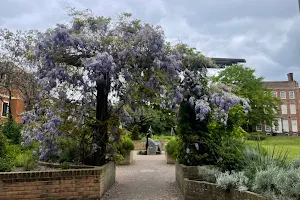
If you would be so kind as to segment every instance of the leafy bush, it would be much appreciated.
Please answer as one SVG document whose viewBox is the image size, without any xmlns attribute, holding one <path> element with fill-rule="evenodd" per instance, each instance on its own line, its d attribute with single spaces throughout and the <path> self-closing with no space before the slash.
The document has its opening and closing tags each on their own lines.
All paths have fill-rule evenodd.
<svg viewBox="0 0 300 200">
<path fill-rule="evenodd" d="M 8 144 L 6 136 L 0 132 L 0 157 L 5 155 L 7 151 L 7 148 Z"/>
<path fill-rule="evenodd" d="M 28 171 L 33 170 L 36 166 L 37 162 L 37 158 L 34 156 L 30 150 L 28 150 L 19 154 L 15 157 L 14 165 L 17 167 L 21 167 L 25 170 Z"/>
<path fill-rule="evenodd" d="M 290 163 L 290 167 L 294 169 L 296 169 L 300 168 L 300 159 L 298 158 L 299 159 L 295 159 Z"/>
<path fill-rule="evenodd" d="M 260 132 L 253 132 L 255 133 L 250 133 L 250 135 L 244 138 L 247 140 L 258 141 L 260 141 L 265 140 L 266 136 L 265 137 L 264 133 Z"/>
<path fill-rule="evenodd" d="M 2 158 L 4 157 L 0 157 L 0 172 L 7 172 L 11 171 L 11 170 L 13 167 L 13 162 L 8 158 L 6 157 Z"/>
<path fill-rule="evenodd" d="M 217 167 L 213 166 L 199 166 L 198 169 L 198 174 L 200 178 L 200 180 L 206 181 L 212 183 L 216 183 L 216 178 L 221 172 Z"/>
<path fill-rule="evenodd" d="M 299 183 L 300 177 L 300 169 L 290 169 L 288 170 L 282 169 L 278 171 L 278 172 L 275 176 L 275 186 L 276 188 L 282 196 L 298 199 L 300 199 L 300 181 Z"/>
<path fill-rule="evenodd" d="M 139 126 L 138 125 L 134 125 L 133 130 L 132 128 L 131 139 L 134 140 L 138 140 L 139 138 Z"/>
<path fill-rule="evenodd" d="M 179 143 L 179 139 L 177 138 L 172 138 L 172 140 L 171 138 L 165 147 L 167 153 L 171 155 L 172 158 L 176 159 L 178 153 Z"/>
<path fill-rule="evenodd" d="M 275 178 L 279 171 L 279 168 L 275 166 L 268 166 L 270 167 L 264 170 L 260 171 L 259 170 L 256 174 L 255 172 L 255 177 L 253 183 L 252 189 L 256 192 L 260 193 L 264 193 L 266 191 L 273 191 L 275 188 Z"/>
<path fill-rule="evenodd" d="M 7 137 L 10 142 L 10 143 L 14 144 L 18 144 L 20 143 L 21 135 L 22 125 L 17 123 L 13 121 L 12 122 L 8 121 L 4 123 L 1 128 L 2 133 Z"/>
<path fill-rule="evenodd" d="M 233 138 L 226 138 L 221 142 L 220 155 L 219 153 L 220 159 L 220 160 L 217 164 L 217 165 L 222 171 L 226 171 L 239 170 L 244 166 L 245 160 L 243 152 L 245 147 L 243 142 L 241 140 Z"/>
<path fill-rule="evenodd" d="M 217 185 L 221 187 L 222 189 L 226 190 L 230 190 L 235 188 L 239 190 L 239 191 L 243 191 L 247 190 L 247 186 L 249 179 L 245 176 L 243 172 L 236 172 L 232 171 L 231 173 L 228 171 L 224 172 L 226 173 L 222 173 L 217 176 L 216 181 Z"/>
<path fill-rule="evenodd" d="M 134 144 L 132 140 L 127 136 L 126 136 L 122 138 L 122 148 L 123 152 L 129 152 L 133 150 L 134 150 Z"/>
</svg>

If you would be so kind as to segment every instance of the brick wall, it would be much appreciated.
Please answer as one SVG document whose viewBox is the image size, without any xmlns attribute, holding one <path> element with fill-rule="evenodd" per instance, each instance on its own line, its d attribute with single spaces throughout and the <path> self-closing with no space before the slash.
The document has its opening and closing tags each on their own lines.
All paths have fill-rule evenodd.
<svg viewBox="0 0 300 200">
<path fill-rule="evenodd" d="M 198 172 L 198 166 L 187 166 L 180 164 L 176 161 L 175 167 L 175 171 L 176 181 L 180 189 L 186 200 L 197 200 L 201 199 L 210 200 L 239 200 L 243 199 L 248 200 L 263 200 L 267 199 L 255 193 L 247 192 L 240 192 L 236 190 L 233 190 L 229 192 L 224 190 L 220 188 L 215 184 L 210 183 L 202 181 L 195 181 L 201 178 Z"/>
<path fill-rule="evenodd" d="M 198 171 L 198 167 L 196 166 L 187 166 L 180 164 L 177 161 L 175 164 L 175 171 L 176 181 L 178 185 L 178 186 L 182 193 L 184 193 L 184 188 L 183 179 L 186 178 L 193 180 L 194 180 L 199 178 Z"/>
<path fill-rule="evenodd" d="M 116 169 L 114 163 L 112 161 L 104 166 L 87 169 L 55 170 L 55 171 L 27 172 L 18 172 L 0 173 L 0 200 L 32 200 L 37 199 L 41 200 L 74 199 L 99 199 L 115 182 Z"/>
</svg>

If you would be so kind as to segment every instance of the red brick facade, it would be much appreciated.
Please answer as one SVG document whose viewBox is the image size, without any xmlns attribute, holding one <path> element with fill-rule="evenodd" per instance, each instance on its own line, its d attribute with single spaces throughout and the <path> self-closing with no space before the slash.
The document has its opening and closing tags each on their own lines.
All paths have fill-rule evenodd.
<svg viewBox="0 0 300 200">
<path fill-rule="evenodd" d="M 21 122 L 21 118 L 20 114 L 25 111 L 25 105 L 23 100 L 21 96 L 17 92 L 13 92 L 11 103 L 11 106 L 13 118 L 17 123 L 19 123 Z M 7 91 L 2 90 L 1 92 L 0 90 L 0 97 L 2 97 L 2 99 L 0 102 L 0 120 L 6 120 L 7 118 L 7 114 L 5 112 L 4 108 L 8 103 L 9 105 L 9 96 L 7 92 Z M 7 113 L 8 111 L 8 106 L 7 108 Z M 4 115 L 6 114 L 6 116 Z"/>
<path fill-rule="evenodd" d="M 297 81 L 293 80 L 293 74 L 289 72 L 287 81 L 280 81 L 264 82 L 264 86 L 272 89 L 273 90 L 272 94 L 282 100 L 282 105 L 278 105 L 278 110 L 277 127 L 275 121 L 273 126 L 267 126 L 263 123 L 257 127 L 257 131 L 262 131 L 268 134 L 276 133 L 278 134 L 293 135 L 297 135 L 300 131 L 300 92 L 299 86 Z"/>
</svg>

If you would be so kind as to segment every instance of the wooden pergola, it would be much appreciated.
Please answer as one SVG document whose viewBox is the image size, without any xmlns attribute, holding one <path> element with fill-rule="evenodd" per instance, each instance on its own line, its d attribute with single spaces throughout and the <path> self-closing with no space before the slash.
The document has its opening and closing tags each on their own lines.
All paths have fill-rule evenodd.
<svg viewBox="0 0 300 200">
<path fill-rule="evenodd" d="M 226 58 L 211 58 L 220 68 L 224 68 L 224 67 L 233 65 L 234 64 L 242 63 L 246 63 L 246 60 L 244 59 L 227 58 Z"/>
</svg>

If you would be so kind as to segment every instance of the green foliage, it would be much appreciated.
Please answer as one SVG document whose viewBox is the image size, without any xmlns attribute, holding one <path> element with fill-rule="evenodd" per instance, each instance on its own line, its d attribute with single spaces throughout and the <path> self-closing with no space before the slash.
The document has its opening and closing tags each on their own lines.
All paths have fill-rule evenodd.
<svg viewBox="0 0 300 200">
<path fill-rule="evenodd" d="M 264 140 L 266 139 L 266 135 L 265 137 L 264 133 L 260 132 L 253 132 L 255 133 L 250 133 L 249 136 L 245 137 L 246 140 L 259 141 Z"/>
<path fill-rule="evenodd" d="M 2 133 L 5 135 L 10 142 L 10 143 L 15 144 L 19 144 L 20 142 L 21 135 L 22 125 L 15 123 L 17 122 L 12 121 L 8 121 L 4 123 L 1 128 Z"/>
<path fill-rule="evenodd" d="M 243 152 L 245 147 L 243 142 L 239 139 L 236 139 L 233 137 L 229 138 L 225 138 L 225 139 L 221 141 L 221 145 L 219 157 L 220 157 L 219 161 L 217 165 L 222 171 L 241 170 L 244 165 L 245 162 L 247 162 L 244 157 L 244 156 Z"/>
<path fill-rule="evenodd" d="M 129 152 L 133 150 L 134 150 L 134 144 L 132 140 L 127 136 L 126 136 L 122 138 L 122 151 L 125 152 Z"/>
<path fill-rule="evenodd" d="M 153 131 L 153 135 L 170 135 L 172 127 L 176 126 L 175 125 L 175 116 L 173 112 L 166 110 L 161 110 L 158 105 L 154 104 L 149 105 L 151 106 L 143 106 L 142 108 L 133 110 L 128 106 L 126 106 L 126 110 L 130 115 L 133 119 L 133 122 L 127 125 L 128 129 L 132 131 L 135 126 L 138 126 L 139 133 L 146 135 L 147 131 L 148 132 L 150 125 Z"/>
<path fill-rule="evenodd" d="M 5 157 L 0 157 L 0 172 L 7 172 L 11 171 L 11 170 L 13 167 L 13 163 L 9 158 Z"/>
<path fill-rule="evenodd" d="M 138 125 L 134 125 L 133 129 L 132 130 L 131 139 L 134 140 L 138 140 L 139 138 L 139 126 Z"/>
<path fill-rule="evenodd" d="M 227 85 L 229 85 L 235 88 L 234 93 L 250 100 L 250 105 L 252 110 L 249 113 L 247 123 L 244 124 L 244 127 L 246 127 L 248 132 L 252 132 L 252 130 L 258 124 L 265 121 L 267 125 L 272 125 L 272 121 L 274 121 L 277 116 L 277 106 L 281 103 L 279 99 L 272 96 L 270 89 L 263 87 L 263 77 L 256 78 L 254 74 L 255 70 L 241 65 L 233 65 L 220 72 L 218 76 L 214 77 L 213 80 L 217 82 L 221 82 Z"/>
<path fill-rule="evenodd" d="M 206 181 L 212 183 L 216 183 L 216 177 L 220 175 L 218 174 L 221 174 L 221 171 L 215 166 L 208 166 L 204 165 L 206 166 L 199 166 L 198 169 L 198 174 L 200 178 L 199 179 L 203 181 Z"/>
<path fill-rule="evenodd" d="M 174 138 L 170 139 L 165 147 L 166 148 L 166 152 L 171 155 L 172 158 L 176 159 L 178 156 L 178 151 L 180 143 L 179 138 Z"/>
<path fill-rule="evenodd" d="M 225 190 L 238 189 L 239 191 L 243 191 L 247 190 L 247 186 L 249 179 L 245 176 L 243 172 L 236 172 L 232 171 L 231 173 L 228 171 L 224 172 L 226 173 L 222 173 L 217 176 L 216 181 L 217 185 L 221 187 L 221 188 Z"/>
<path fill-rule="evenodd" d="M 6 136 L 0 132 L 0 157 L 4 156 L 5 155 L 7 151 L 7 147 L 8 143 Z"/>
</svg>

